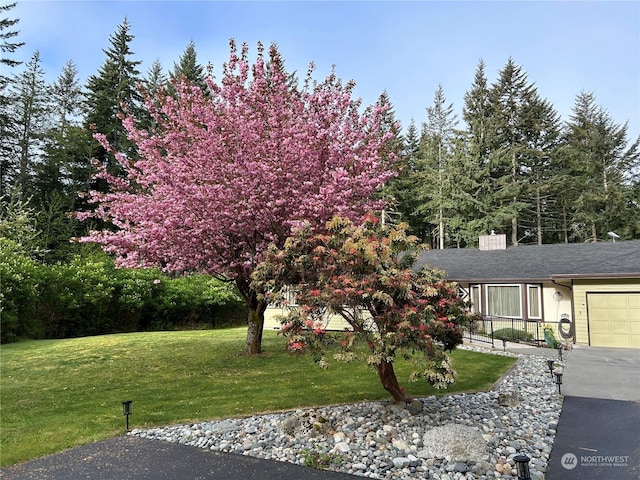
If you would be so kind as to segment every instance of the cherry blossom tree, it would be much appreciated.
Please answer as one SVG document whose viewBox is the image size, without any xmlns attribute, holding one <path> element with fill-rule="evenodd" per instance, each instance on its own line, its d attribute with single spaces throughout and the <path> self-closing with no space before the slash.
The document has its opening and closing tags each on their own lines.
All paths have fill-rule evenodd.
<svg viewBox="0 0 640 480">
<path fill-rule="evenodd" d="M 339 344 L 340 353 L 333 357 L 338 360 L 352 360 L 358 356 L 358 345 L 366 345 L 364 359 L 377 373 L 383 386 L 398 403 L 410 399 L 399 383 L 394 370 L 394 359 L 401 353 L 415 362 L 415 370 L 410 380 L 424 379 L 437 388 L 444 388 L 456 379 L 446 353 L 462 342 L 462 327 L 468 320 L 464 302 L 457 296 L 455 285 L 442 281 L 442 272 L 425 268 L 417 272 L 411 269 L 419 250 L 416 237 L 406 235 L 406 224 L 393 227 L 380 225 L 375 217 L 368 216 L 360 227 L 345 218 L 335 217 L 327 225 L 328 233 L 315 233 L 308 227 L 298 229 L 282 248 L 270 247 L 263 263 L 253 273 L 256 290 L 267 292 L 268 301 L 283 304 L 293 290 L 296 307 L 290 307 L 283 320 L 282 332 L 287 336 L 289 349 L 294 353 L 313 352 L 321 366 L 326 366 L 325 345 L 336 341 L 336 336 L 325 332 L 326 321 L 332 315 L 339 315 L 350 326 Z"/>
<path fill-rule="evenodd" d="M 352 218 L 361 217 L 366 211 L 384 206 L 372 196 L 392 175 L 392 162 L 380 160 L 379 152 L 389 139 L 380 126 L 385 106 L 362 107 L 360 100 L 353 99 L 354 82 L 343 83 L 333 72 L 321 82 L 312 79 L 313 63 L 301 87 L 293 76 L 286 72 L 283 60 L 275 44 L 266 53 L 259 43 L 257 59 L 250 65 L 247 44 L 239 52 L 232 39 L 229 59 L 223 66 L 221 81 L 207 78 L 207 91 L 184 81 L 175 81 L 171 94 L 161 90 L 156 97 L 147 99 L 146 106 L 152 119 L 147 128 L 130 115 L 123 118 L 123 124 L 137 149 L 137 158 L 128 158 L 124 152 L 113 152 L 127 175 L 123 177 L 110 176 L 105 170 L 98 174 L 110 184 L 109 193 L 91 192 L 91 200 L 97 208 L 81 218 L 98 218 L 114 227 L 92 232 L 81 241 L 99 243 L 106 251 L 116 254 L 120 266 L 160 266 L 167 271 L 192 271 L 205 272 L 235 282 L 249 309 L 247 351 L 251 354 L 260 353 L 266 300 L 251 284 L 251 274 L 261 260 L 269 244 L 283 245 L 293 226 L 304 222 L 320 229 L 335 214 Z M 113 150 L 103 135 L 96 134 L 106 149 Z"/>
</svg>

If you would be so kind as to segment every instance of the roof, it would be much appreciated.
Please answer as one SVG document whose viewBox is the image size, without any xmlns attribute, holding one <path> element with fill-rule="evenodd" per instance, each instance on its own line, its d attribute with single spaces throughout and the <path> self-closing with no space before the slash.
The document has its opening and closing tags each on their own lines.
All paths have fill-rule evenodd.
<svg viewBox="0 0 640 480">
<path fill-rule="evenodd" d="M 511 281 L 539 281 L 554 278 L 640 278 L 640 241 L 620 241 L 614 242 L 568 244 L 522 245 L 501 250 L 458 249 L 428 250 L 422 253 L 414 267 L 419 268 L 426 264 L 444 270 L 447 280 L 480 283 Z"/>
</svg>

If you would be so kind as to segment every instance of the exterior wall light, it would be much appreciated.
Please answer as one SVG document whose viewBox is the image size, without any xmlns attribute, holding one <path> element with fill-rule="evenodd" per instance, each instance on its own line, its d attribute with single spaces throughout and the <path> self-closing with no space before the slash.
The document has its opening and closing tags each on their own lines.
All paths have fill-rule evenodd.
<svg viewBox="0 0 640 480">
<path fill-rule="evenodd" d="M 561 394 L 562 376 L 563 374 L 560 372 L 555 372 L 556 382 L 555 382 L 558 388 L 558 394 L 562 395 Z"/>
<path fill-rule="evenodd" d="M 517 476 L 518 480 L 531 480 L 529 465 L 530 458 L 526 455 L 522 454 L 519 454 L 513 457 L 514 462 L 515 460 L 516 466 Z"/>
<path fill-rule="evenodd" d="M 129 416 L 131 415 L 132 411 L 132 402 L 131 400 L 127 400 L 122 402 L 122 408 L 123 414 L 126 418 L 126 432 L 130 432 L 129 425 Z"/>
</svg>

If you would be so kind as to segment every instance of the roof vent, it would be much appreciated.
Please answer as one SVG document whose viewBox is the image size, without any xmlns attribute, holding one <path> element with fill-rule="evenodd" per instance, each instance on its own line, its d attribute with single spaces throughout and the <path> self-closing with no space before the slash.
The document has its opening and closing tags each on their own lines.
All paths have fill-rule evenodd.
<svg viewBox="0 0 640 480">
<path fill-rule="evenodd" d="M 492 231 L 491 235 L 483 235 L 479 236 L 479 250 L 483 251 L 492 250 L 506 250 L 506 234 L 496 234 Z"/>
</svg>

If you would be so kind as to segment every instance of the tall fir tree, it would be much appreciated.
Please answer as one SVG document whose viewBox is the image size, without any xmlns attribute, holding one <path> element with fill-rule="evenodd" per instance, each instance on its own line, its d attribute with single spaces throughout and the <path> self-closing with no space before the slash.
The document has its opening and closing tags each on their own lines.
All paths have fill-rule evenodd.
<svg viewBox="0 0 640 480">
<path fill-rule="evenodd" d="M 380 152 L 380 157 L 382 161 L 392 166 L 397 171 L 400 169 L 398 159 L 401 158 L 404 147 L 404 140 L 401 134 L 401 124 L 396 120 L 394 108 L 390 98 L 388 92 L 384 91 L 379 97 L 375 105 L 386 110 L 381 116 L 381 131 L 390 137 Z M 383 222 L 389 221 L 396 222 L 401 213 L 398 209 L 398 203 L 394 194 L 394 189 L 387 184 L 379 191 L 379 196 L 384 199 L 387 207 L 382 213 L 381 217 Z"/>
<path fill-rule="evenodd" d="M 24 45 L 24 42 L 14 41 L 20 32 L 14 28 L 20 19 L 13 19 L 3 16 L 16 6 L 16 2 L 0 5 L 0 48 L 0 172 L 0 196 L 7 194 L 12 180 L 11 173 L 14 156 L 12 141 L 15 134 L 14 121 L 9 108 L 10 101 L 7 89 L 11 78 L 5 74 L 12 68 L 23 63 L 11 58 L 11 54 Z"/>
<path fill-rule="evenodd" d="M 454 209 L 454 186 L 452 181 L 456 165 L 452 160 L 454 131 L 457 121 L 452 104 L 447 102 L 442 85 L 438 85 L 434 97 L 433 105 L 427 107 L 427 121 L 423 122 L 419 166 L 419 176 L 418 189 L 416 193 L 421 202 L 418 212 L 434 225 L 433 231 L 436 237 L 432 242 L 439 249 L 445 248 L 445 238 L 447 233 L 449 213 Z"/>
<path fill-rule="evenodd" d="M 9 178 L 13 180 L 19 200 L 27 200 L 33 192 L 33 178 L 37 164 L 40 160 L 46 129 L 47 131 L 50 112 L 50 104 L 48 91 L 44 78 L 44 72 L 41 66 L 40 53 L 35 51 L 22 73 L 13 77 L 9 89 L 9 101 L 8 110 L 13 119 L 12 126 L 10 160 Z"/>
<path fill-rule="evenodd" d="M 563 141 L 563 153 L 569 169 L 567 177 L 578 183 L 570 190 L 576 196 L 567 200 L 574 202 L 575 208 L 568 228 L 572 230 L 576 241 L 590 240 L 595 242 L 606 237 L 608 231 L 624 228 L 627 221 L 633 222 L 638 214 L 637 203 L 630 197 L 632 177 L 640 166 L 639 138 L 628 146 L 627 125 L 614 122 L 606 110 L 596 104 L 595 97 L 592 93 L 581 92 L 576 98 L 572 114 L 566 125 Z"/>
<path fill-rule="evenodd" d="M 523 235 L 530 241 L 534 238 L 537 244 L 553 242 L 554 218 L 557 218 L 557 211 L 554 207 L 555 203 L 556 183 L 553 178 L 554 166 L 558 152 L 560 135 L 560 120 L 558 114 L 550 102 L 534 94 L 527 108 L 526 116 L 531 120 L 528 127 L 526 142 L 527 149 L 522 161 L 523 174 L 525 178 L 524 191 L 524 201 L 527 206 L 522 213 L 522 217 L 519 223 L 524 229 Z"/>
<path fill-rule="evenodd" d="M 194 40 L 191 40 L 186 47 L 178 62 L 179 63 L 174 63 L 174 67 L 170 74 L 172 81 L 181 77 L 187 80 L 192 84 L 200 87 L 203 91 L 207 92 L 207 86 L 205 80 L 204 67 L 198 63 Z"/>
<path fill-rule="evenodd" d="M 130 46 L 134 38 L 130 31 L 131 26 L 126 18 L 118 27 L 116 32 L 110 36 L 110 47 L 104 51 L 106 58 L 103 65 L 96 74 L 89 77 L 86 88 L 87 92 L 87 97 L 86 101 L 87 111 L 85 122 L 86 127 L 105 135 L 115 149 L 124 153 L 131 158 L 135 158 L 136 154 L 134 145 L 128 140 L 121 119 L 124 109 L 133 114 L 138 115 L 142 98 L 137 86 L 140 81 L 138 67 L 142 61 L 132 60 L 133 53 Z M 120 167 L 113 157 L 96 141 L 94 145 L 93 157 L 107 167 L 110 173 L 121 174 Z"/>
<path fill-rule="evenodd" d="M 76 210 L 81 194 L 88 192 L 89 187 L 92 140 L 90 132 L 80 125 L 83 120 L 84 98 L 76 66 L 72 61 L 68 61 L 50 89 L 52 124 L 46 133 L 42 161 L 37 170 L 34 184 L 35 192 L 34 198 L 41 213 L 39 223 L 46 261 L 58 261 L 65 260 L 69 254 L 78 249 L 76 244 L 70 243 L 69 238 L 82 235 L 78 222 L 70 213 Z"/>
<path fill-rule="evenodd" d="M 519 244 L 519 220 L 522 212 L 526 207 L 523 197 L 524 192 L 523 163 L 528 147 L 528 134 L 531 130 L 530 124 L 533 120 L 530 116 L 531 110 L 529 106 L 536 94 L 536 88 L 529 82 L 525 71 L 510 58 L 499 72 L 499 79 L 491 86 L 491 98 L 493 109 L 495 136 L 490 146 L 490 171 L 492 186 L 491 201 L 493 218 L 499 228 L 505 232 L 510 231 L 511 244 L 515 246 Z"/>
<path fill-rule="evenodd" d="M 466 196 L 466 211 L 467 221 L 460 221 L 460 228 L 465 231 L 462 235 L 467 244 L 475 244 L 479 235 L 488 233 L 497 226 L 493 218 L 493 206 L 491 202 L 492 185 L 490 179 L 490 163 L 491 145 L 495 143 L 495 126 L 494 105 L 491 100 L 491 90 L 487 80 L 484 61 L 480 60 L 476 68 L 471 89 L 464 94 L 463 119 L 466 125 L 461 141 L 457 143 L 458 159 L 463 165 L 468 174 L 464 182 L 467 186 L 463 191 Z"/>
<path fill-rule="evenodd" d="M 164 71 L 159 59 L 156 59 L 152 64 L 142 82 L 144 89 L 146 95 L 153 97 L 157 96 L 159 89 L 166 87 L 168 78 Z"/>
</svg>

